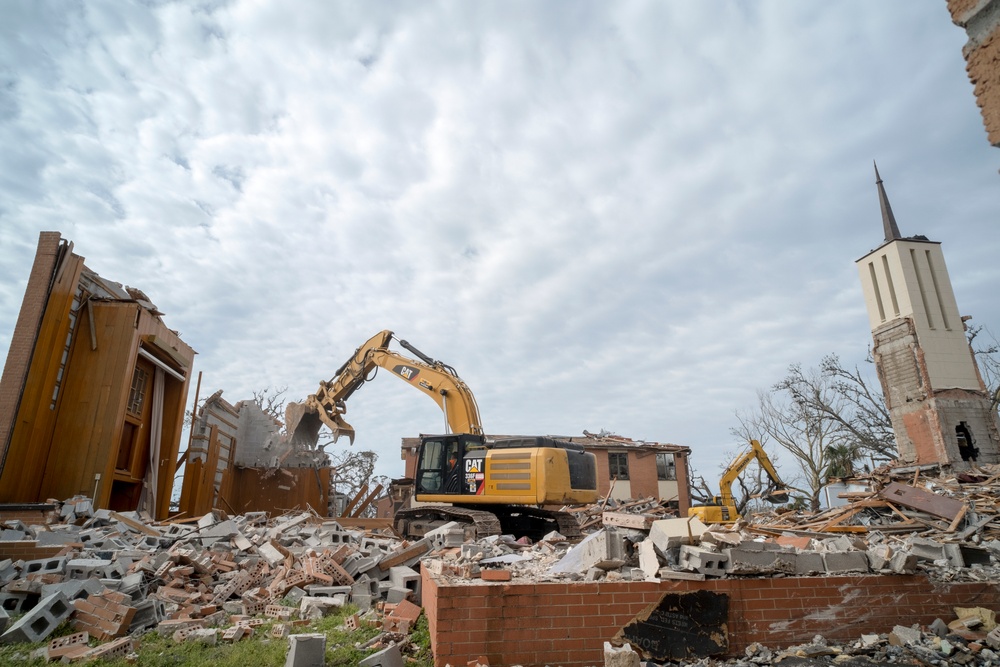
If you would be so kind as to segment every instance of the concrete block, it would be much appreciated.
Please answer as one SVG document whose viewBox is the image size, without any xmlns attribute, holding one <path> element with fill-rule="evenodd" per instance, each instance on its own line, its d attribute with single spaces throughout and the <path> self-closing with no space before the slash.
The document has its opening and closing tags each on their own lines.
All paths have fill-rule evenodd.
<svg viewBox="0 0 1000 667">
<path fill-rule="evenodd" d="M 73 612 L 74 608 L 62 594 L 58 592 L 39 601 L 39 603 L 8 628 L 0 638 L 0 643 L 31 642 L 42 641 L 65 619 Z"/>
<path fill-rule="evenodd" d="M 741 547 L 723 549 L 722 553 L 728 557 L 726 569 L 727 573 L 736 575 L 751 574 L 765 574 L 775 572 L 776 552 L 770 551 L 755 551 Z"/>
<path fill-rule="evenodd" d="M 98 594 L 105 590 L 104 586 L 98 579 L 87 579 L 83 580 L 70 580 L 54 584 L 42 585 L 41 597 L 46 597 L 56 592 L 60 592 L 70 601 L 78 599 L 85 599 L 91 595 Z"/>
<path fill-rule="evenodd" d="M 894 646 L 900 646 L 917 645 L 921 644 L 922 638 L 922 634 L 920 630 L 905 626 L 896 625 L 893 630 L 889 633 L 888 638 L 889 643 Z"/>
<path fill-rule="evenodd" d="M 317 619 L 331 614 L 335 612 L 346 604 L 346 598 L 341 596 L 335 597 L 303 597 L 299 606 L 299 617 L 302 619 Z"/>
<path fill-rule="evenodd" d="M 964 563 L 969 567 L 976 565 L 982 565 L 988 568 L 991 564 L 991 559 L 990 552 L 988 549 L 962 544 L 957 546 L 959 546 Z"/>
<path fill-rule="evenodd" d="M 604 644 L 604 663 L 605 667 L 640 667 L 640 657 L 638 653 L 632 649 L 630 644 L 626 644 L 621 647 L 616 647 L 606 641 Z"/>
<path fill-rule="evenodd" d="M 322 634 L 298 634 L 289 636 L 289 651 L 286 658 L 285 667 L 322 667 L 325 663 L 326 635 Z"/>
<path fill-rule="evenodd" d="M 702 536 L 707 532 L 708 528 L 697 516 L 687 518 L 665 519 L 654 521 L 650 528 L 649 537 L 660 552 L 664 554 L 670 550 L 684 544 L 691 545 L 698 544 Z"/>
<path fill-rule="evenodd" d="M 109 559 L 76 559 L 69 561 L 66 565 L 67 575 L 69 579 L 83 580 L 93 577 L 104 579 L 113 578 L 112 575 L 115 571 L 113 567 L 113 561 Z"/>
<path fill-rule="evenodd" d="M 827 552 L 841 552 L 854 550 L 855 546 L 852 540 L 848 536 L 841 535 L 836 537 L 817 540 L 817 550 Z"/>
<path fill-rule="evenodd" d="M 4 592 L 0 594 L 0 609 L 13 614 L 18 614 L 26 612 L 35 606 L 40 598 L 38 594 L 23 592 Z"/>
<path fill-rule="evenodd" d="M 624 541 L 618 530 L 611 528 L 605 528 L 593 534 L 593 539 L 582 541 L 579 546 L 581 547 L 579 572 L 583 572 L 592 567 L 596 567 L 606 570 L 612 570 L 621 567 L 626 561 L 626 557 Z"/>
<path fill-rule="evenodd" d="M 808 575 L 824 573 L 826 568 L 822 554 L 818 552 L 806 551 L 794 554 L 794 558 L 796 566 L 795 573 L 799 575 Z"/>
<path fill-rule="evenodd" d="M 21 571 L 22 576 L 39 573 L 44 574 L 54 573 L 61 574 L 66 572 L 67 560 L 65 557 L 51 558 L 27 561 L 23 565 Z"/>
<path fill-rule="evenodd" d="M 352 586 L 326 586 L 314 584 L 310 584 L 305 587 L 305 592 L 307 596 L 332 597 L 341 594 L 346 596 L 350 596 L 353 590 Z M 295 603 L 298 604 L 300 600 Z"/>
<path fill-rule="evenodd" d="M 922 561 L 947 560 L 947 556 L 943 544 L 922 538 L 912 538 L 909 543 L 909 552 Z"/>
<path fill-rule="evenodd" d="M 945 556 L 952 567 L 963 568 L 966 566 L 962 551 L 959 544 L 949 543 L 945 543 L 944 548 Z"/>
<path fill-rule="evenodd" d="M 888 567 L 894 551 L 890 546 L 883 544 L 878 544 L 870 547 L 867 551 L 869 566 L 872 570 L 877 572 Z"/>
<path fill-rule="evenodd" d="M 854 573 L 865 573 L 869 572 L 869 563 L 867 553 L 860 551 L 843 551 L 839 552 L 828 552 L 822 553 L 824 567 L 827 573 L 831 574 Z"/>
<path fill-rule="evenodd" d="M 421 578 L 420 574 L 410 567 L 404 566 L 398 566 L 389 569 L 389 578 L 394 588 L 403 588 L 408 589 L 412 593 L 414 600 L 419 601 L 421 589 Z"/>
<path fill-rule="evenodd" d="M 895 552 L 892 556 L 888 564 L 889 569 L 895 573 L 900 574 L 913 574 L 916 570 L 919 560 L 917 556 L 910 553 L 902 552 Z"/>
<path fill-rule="evenodd" d="M 18 568 L 15 566 L 12 560 L 8 558 L 0 561 L 0 586 L 4 585 L 8 583 L 19 576 Z"/>
<path fill-rule="evenodd" d="M 424 537 L 433 541 L 435 549 L 454 547 L 461 547 L 466 541 L 466 531 L 462 524 L 455 522 L 448 522 L 426 533 Z"/>
<path fill-rule="evenodd" d="M 413 592 L 411 589 L 404 587 L 397 587 L 393 586 L 386 591 L 385 597 L 386 603 L 395 604 L 408 599 L 412 596 Z M 484 571 L 485 572 L 502 572 L 500 571 Z M 508 578 L 509 576 L 509 572 L 507 572 Z"/>
<path fill-rule="evenodd" d="M 0 541 L 19 541 L 27 539 L 25 531 L 5 529 L 0 532 Z"/>
<path fill-rule="evenodd" d="M 637 547 L 640 568 L 644 574 L 644 578 L 648 580 L 652 580 L 657 578 L 657 574 L 661 566 L 659 558 L 657 554 L 655 546 L 652 541 L 647 539 L 639 543 Z M 599 568 L 590 568 L 595 569 L 599 570 Z"/>
<path fill-rule="evenodd" d="M 64 531 L 42 531 L 38 534 L 37 541 L 37 546 L 41 547 L 56 546 L 61 546 L 78 542 L 78 533 L 73 533 L 70 531 Z"/>
<path fill-rule="evenodd" d="M 397 645 L 392 645 L 359 661 L 358 667 L 403 667 L 404 663 L 399 649 Z"/>
<path fill-rule="evenodd" d="M 9 623 L 10 618 L 6 611 L 2 608 L 0 608 L 0 634 L 2 634 L 6 629 Z"/>
<path fill-rule="evenodd" d="M 678 564 L 683 569 L 697 572 L 711 576 L 720 577 L 726 575 L 728 557 L 725 553 L 717 552 L 691 545 L 681 545 L 679 549 L 679 557 Z"/>
<path fill-rule="evenodd" d="M 139 630 L 149 628 L 156 627 L 166 617 L 166 608 L 165 604 L 162 600 L 155 598 L 148 598 L 134 604 L 135 612 L 129 627 L 130 634 Z"/>
</svg>

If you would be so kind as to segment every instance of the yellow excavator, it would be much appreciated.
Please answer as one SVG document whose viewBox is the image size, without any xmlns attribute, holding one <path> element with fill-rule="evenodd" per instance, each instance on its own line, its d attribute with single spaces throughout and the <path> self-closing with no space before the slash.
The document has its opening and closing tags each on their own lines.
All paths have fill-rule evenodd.
<svg viewBox="0 0 1000 667">
<path fill-rule="evenodd" d="M 577 521 L 568 513 L 543 509 L 547 506 L 591 503 L 597 501 L 596 458 L 577 444 L 539 436 L 495 439 L 485 437 L 474 395 L 452 367 L 430 357 L 386 329 L 368 340 L 341 366 L 332 380 L 321 382 L 318 391 L 301 403 L 289 403 L 286 409 L 286 430 L 296 445 L 315 448 L 322 425 L 328 426 L 336 439 L 346 434 L 353 444 L 354 430 L 344 419 L 347 398 L 372 377 L 371 373 L 382 367 L 435 400 L 445 414 L 445 434 L 420 436 L 412 506 L 398 511 L 393 522 L 398 533 L 415 538 L 451 520 L 464 525 L 467 537 L 482 537 L 498 533 L 526 535 L 535 539 L 555 529 L 568 538 L 581 535 Z M 413 360 L 387 348 L 393 339 L 418 358 Z"/>
<path fill-rule="evenodd" d="M 757 439 L 751 439 L 750 449 L 732 462 L 725 470 L 720 481 L 720 494 L 713 497 L 709 504 L 694 506 L 689 509 L 689 516 L 698 517 L 704 524 L 732 524 L 741 518 L 737 510 L 736 503 L 732 493 L 732 484 L 752 461 L 756 460 L 771 481 L 771 487 L 762 497 L 769 502 L 780 504 L 787 502 L 789 494 L 765 451 Z"/>
</svg>

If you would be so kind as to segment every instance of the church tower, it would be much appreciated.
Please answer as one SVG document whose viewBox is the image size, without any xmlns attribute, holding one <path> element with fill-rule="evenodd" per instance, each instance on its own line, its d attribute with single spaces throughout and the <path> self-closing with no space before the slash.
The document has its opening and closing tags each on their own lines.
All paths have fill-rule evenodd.
<svg viewBox="0 0 1000 667">
<path fill-rule="evenodd" d="M 990 400 L 966 336 L 964 319 L 960 315 L 939 242 L 931 241 L 923 236 L 901 237 L 876 165 L 875 174 L 885 236 L 883 244 L 856 261 L 868 311 L 874 344 L 873 355 L 894 430 L 901 463 L 918 465 L 938 463 L 959 468 L 1000 461 L 1000 438 L 996 412 L 990 408 Z"/>
</svg>

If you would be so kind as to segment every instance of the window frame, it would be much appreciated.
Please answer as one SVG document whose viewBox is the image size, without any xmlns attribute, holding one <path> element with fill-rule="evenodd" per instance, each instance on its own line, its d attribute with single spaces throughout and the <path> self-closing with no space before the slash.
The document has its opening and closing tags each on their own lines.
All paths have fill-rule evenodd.
<svg viewBox="0 0 1000 667">
<path fill-rule="evenodd" d="M 628 481 L 630 477 L 628 454 L 627 452 L 608 452 L 608 459 L 609 479 L 616 479 L 620 481 Z"/>
</svg>

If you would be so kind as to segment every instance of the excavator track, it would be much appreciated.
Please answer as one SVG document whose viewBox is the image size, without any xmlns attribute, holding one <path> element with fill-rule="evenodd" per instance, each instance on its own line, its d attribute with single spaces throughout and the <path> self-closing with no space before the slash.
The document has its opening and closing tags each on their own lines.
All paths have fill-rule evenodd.
<svg viewBox="0 0 1000 667">
<path fill-rule="evenodd" d="M 568 539 L 580 538 L 583 534 L 579 523 L 574 515 L 567 512 L 548 510 L 532 507 L 510 506 L 495 509 L 504 533 L 516 535 L 516 537 L 527 536 L 536 542 L 552 531 L 556 531 Z"/>
<path fill-rule="evenodd" d="M 395 516 L 395 528 L 400 534 L 409 537 L 419 537 L 410 528 L 429 523 L 454 521 L 464 525 L 474 527 L 475 535 L 470 537 L 474 539 L 479 539 L 493 535 L 501 535 L 501 524 L 496 515 L 492 512 L 462 507 L 446 505 L 425 505 L 398 510 Z"/>
<path fill-rule="evenodd" d="M 524 506 L 490 506 L 490 511 L 470 507 L 441 505 L 425 505 L 397 511 L 395 519 L 396 531 L 407 537 L 421 537 L 427 530 L 445 522 L 454 521 L 467 527 L 467 539 L 481 539 L 490 535 L 509 534 L 519 538 L 526 536 L 537 542 L 553 530 L 572 540 L 583 536 L 579 522 L 571 513 Z"/>
</svg>

